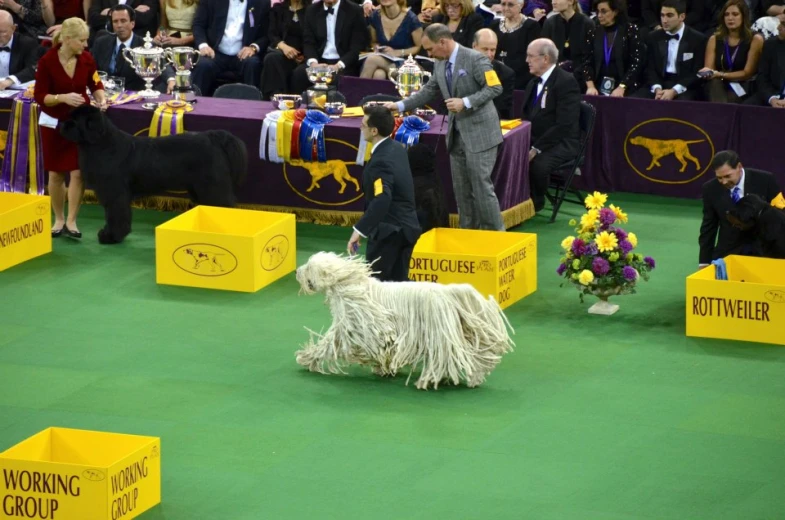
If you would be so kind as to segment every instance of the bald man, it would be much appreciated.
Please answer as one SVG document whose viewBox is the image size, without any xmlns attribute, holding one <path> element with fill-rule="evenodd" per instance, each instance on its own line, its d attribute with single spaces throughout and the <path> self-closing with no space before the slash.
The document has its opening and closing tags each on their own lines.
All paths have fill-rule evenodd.
<svg viewBox="0 0 785 520">
<path fill-rule="evenodd" d="M 508 119 L 512 118 L 513 101 L 513 92 L 515 84 L 515 74 L 514 70 L 500 61 L 494 59 L 496 52 L 498 41 L 496 34 L 492 30 L 485 28 L 477 31 L 474 36 L 472 45 L 473 49 L 487 56 L 502 85 L 503 92 L 493 100 L 500 119 Z"/>
<path fill-rule="evenodd" d="M 8 11 L 0 10 L 0 79 L 0 90 L 4 90 L 15 84 L 25 83 L 34 79 L 35 75 L 35 67 L 38 57 L 38 42 L 32 38 L 19 34 L 15 34 L 16 25 L 14 24 L 12 16 Z"/>
</svg>

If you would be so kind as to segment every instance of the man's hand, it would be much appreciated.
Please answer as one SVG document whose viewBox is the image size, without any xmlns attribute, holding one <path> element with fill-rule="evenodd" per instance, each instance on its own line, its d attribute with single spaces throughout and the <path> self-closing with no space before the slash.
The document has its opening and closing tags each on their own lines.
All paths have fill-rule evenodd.
<svg viewBox="0 0 785 520">
<path fill-rule="evenodd" d="M 620 88 L 622 87 L 617 87 L 611 92 L 610 96 L 613 97 L 624 97 L 625 93 L 625 89 Z"/>
<path fill-rule="evenodd" d="M 285 55 L 285 57 L 291 60 L 296 60 L 299 54 L 300 54 L 298 50 L 282 42 L 278 45 L 278 49 Z"/>
<path fill-rule="evenodd" d="M 465 107 L 462 98 L 450 98 L 445 101 L 445 105 L 450 112 L 460 113 Z"/>
<path fill-rule="evenodd" d="M 770 104 L 772 107 L 779 108 L 785 108 L 785 100 L 777 99 L 775 98 L 771 100 Z"/>
<path fill-rule="evenodd" d="M 537 154 L 537 151 L 533 149 L 530 149 L 528 155 L 528 159 L 530 163 L 536 156 Z"/>
<path fill-rule="evenodd" d="M 539 22 L 540 19 L 546 15 L 546 11 L 542 8 L 538 8 L 533 11 L 532 16 L 535 20 Z"/>
<path fill-rule="evenodd" d="M 250 46 L 246 46 L 241 49 L 237 56 L 241 61 L 253 56 L 257 53 L 254 47 Z"/>
<path fill-rule="evenodd" d="M 593 87 L 587 87 L 586 95 L 590 95 L 595 96 L 599 95 L 599 93 L 597 89 Z"/>
<path fill-rule="evenodd" d="M 54 33 L 60 30 L 62 26 L 61 24 L 50 26 L 46 31 L 47 36 L 53 36 Z"/>
<path fill-rule="evenodd" d="M 395 113 L 398 111 L 398 107 L 396 102 L 386 102 L 383 104 L 384 108 L 385 108 L 393 113 Z"/>
<path fill-rule="evenodd" d="M 173 91 L 176 84 L 176 80 L 174 78 L 167 80 L 167 94 L 171 94 Z"/>
<path fill-rule="evenodd" d="M 200 55 L 206 57 L 211 58 L 211 59 L 215 57 L 215 53 L 213 49 L 208 45 L 205 45 L 205 46 L 199 49 L 199 51 Z"/>
<path fill-rule="evenodd" d="M 661 95 L 659 99 L 664 100 L 673 100 L 676 98 L 677 94 L 675 90 L 673 89 L 664 89 L 666 90 L 661 90 Z"/>
<path fill-rule="evenodd" d="M 1 82 L 0 83 L 0 90 L 5 90 L 11 86 L 12 84 L 13 86 L 13 81 L 10 79 L 6 79 Z"/>
<path fill-rule="evenodd" d="M 141 13 L 144 13 L 150 11 L 150 7 L 146 5 L 140 5 L 136 7 L 135 10 Z"/>
<path fill-rule="evenodd" d="M 330 64 L 326 66 L 335 73 L 339 73 L 342 70 L 339 64 L 335 63 L 337 64 Z"/>
<path fill-rule="evenodd" d="M 350 256 L 354 256 L 359 250 L 361 243 L 361 236 L 357 231 L 353 231 L 350 239 L 347 245 L 347 251 Z"/>
</svg>

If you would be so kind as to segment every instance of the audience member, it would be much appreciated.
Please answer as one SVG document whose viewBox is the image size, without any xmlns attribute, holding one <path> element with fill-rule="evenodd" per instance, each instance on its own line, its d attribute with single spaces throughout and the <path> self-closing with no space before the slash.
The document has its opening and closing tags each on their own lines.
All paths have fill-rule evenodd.
<svg viewBox="0 0 785 520">
<path fill-rule="evenodd" d="M 311 5 L 311 0 L 284 0 L 271 8 L 270 23 L 268 34 L 270 48 L 264 58 L 260 83 L 263 99 L 268 100 L 275 94 L 292 92 L 291 85 L 292 74 L 298 64 L 303 63 L 305 59 L 303 52 L 304 48 L 303 36 L 306 8 Z"/>
<path fill-rule="evenodd" d="M 2 0 L 0 3 L 0 8 L 11 13 L 19 33 L 35 38 L 46 35 L 49 27 L 55 24 L 55 18 L 52 0 Z"/>
<path fill-rule="evenodd" d="M 368 18 L 371 45 L 379 54 L 370 55 L 365 58 L 361 74 L 363 78 L 387 79 L 391 62 L 388 58 L 381 54 L 394 57 L 399 63 L 409 55 L 417 55 L 421 49 L 422 25 L 415 14 L 406 7 L 406 0 L 380 0 L 380 9 L 374 10 Z"/>
<path fill-rule="evenodd" d="M 492 23 L 490 28 L 496 33 L 498 41 L 497 54 L 497 59 L 514 70 L 516 75 L 515 89 L 524 89 L 532 77 L 526 62 L 526 50 L 529 44 L 540 36 L 541 28 L 537 22 L 524 16 L 521 11 L 525 0 L 501 0 L 503 18 Z"/>
<path fill-rule="evenodd" d="M 440 4 L 439 13 L 431 16 L 431 23 L 438 23 L 446 25 L 452 33 L 454 41 L 465 47 L 471 47 L 475 32 L 485 26 L 482 17 L 476 13 L 474 6 L 471 0 L 445 0 Z"/>
<path fill-rule="evenodd" d="M 770 106 L 777 108 L 785 108 L 785 22 L 780 21 L 778 28 L 778 38 L 765 41 L 759 65 L 756 83 L 757 92 L 746 100 L 745 104 Z"/>
<path fill-rule="evenodd" d="M 38 41 L 22 34 L 15 34 L 16 26 L 13 22 L 13 17 L 6 11 L 0 9 L 0 90 L 4 90 L 15 84 L 26 83 L 34 79 L 38 58 Z M 1 49 L 8 49 L 7 53 Z"/>
<path fill-rule="evenodd" d="M 198 0 L 160 0 L 160 19 L 159 30 L 155 37 L 155 41 L 160 45 L 167 47 L 184 46 L 192 46 L 194 41 L 193 30 L 193 24 L 198 4 Z"/>
<path fill-rule="evenodd" d="M 704 34 L 709 31 L 713 22 L 709 16 L 709 11 L 706 5 L 715 0 L 686 0 L 685 11 L 685 18 L 684 22 L 690 27 Z M 655 31 L 663 28 L 661 24 L 660 17 L 662 5 L 664 0 L 641 0 L 641 13 L 643 22 L 642 28 L 647 31 Z"/>
<path fill-rule="evenodd" d="M 549 16 L 544 23 L 542 31 L 542 37 L 552 40 L 559 51 L 559 66 L 566 70 L 575 74 L 577 80 L 580 76 L 580 70 L 583 63 L 588 59 L 588 55 L 592 49 L 587 45 L 588 36 L 594 25 L 591 19 L 581 12 L 581 8 L 577 0 L 553 0 L 553 10 L 556 15 Z"/>
<path fill-rule="evenodd" d="M 124 0 L 122 3 L 117 0 L 90 0 L 91 4 L 88 13 L 88 22 L 91 32 L 91 38 L 97 38 L 101 31 L 112 32 L 112 25 L 110 12 L 113 7 L 121 3 L 130 7 L 135 11 L 135 32 L 144 38 L 148 31 L 153 38 L 157 33 L 157 29 L 159 6 L 159 0 Z"/>
<path fill-rule="evenodd" d="M 500 119 L 511 119 L 513 110 L 513 93 L 516 79 L 514 70 L 494 58 L 496 54 L 497 42 L 496 34 L 490 29 L 485 28 L 479 30 L 475 34 L 472 48 L 477 51 L 486 55 L 491 61 L 494 70 L 501 83 L 503 89 L 502 93 L 493 100 Z"/>
</svg>

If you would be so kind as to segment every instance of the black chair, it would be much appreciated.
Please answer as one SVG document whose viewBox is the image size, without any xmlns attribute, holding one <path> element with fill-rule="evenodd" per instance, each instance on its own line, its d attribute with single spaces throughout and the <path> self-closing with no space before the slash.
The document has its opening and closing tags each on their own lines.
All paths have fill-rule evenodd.
<svg viewBox="0 0 785 520">
<path fill-rule="evenodd" d="M 368 95 L 362 98 L 360 105 L 361 107 L 370 102 L 396 102 L 401 100 L 401 97 L 392 95 L 380 94 L 371 94 L 373 95 Z"/>
<path fill-rule="evenodd" d="M 583 166 L 587 147 L 591 137 L 596 116 L 596 110 L 594 106 L 582 100 L 580 107 L 579 127 L 581 135 L 579 151 L 573 160 L 564 163 L 555 168 L 551 175 L 549 186 L 546 196 L 553 206 L 552 215 L 549 222 L 553 224 L 563 202 L 568 202 L 584 206 L 584 197 L 578 189 L 571 186 L 576 175 L 580 175 L 580 167 Z M 567 193 L 575 195 L 577 199 L 566 198 Z"/>
<path fill-rule="evenodd" d="M 257 87 L 250 85 L 239 83 L 225 84 L 217 88 L 213 95 L 214 98 L 237 99 L 260 101 L 262 100 L 262 93 Z"/>
</svg>

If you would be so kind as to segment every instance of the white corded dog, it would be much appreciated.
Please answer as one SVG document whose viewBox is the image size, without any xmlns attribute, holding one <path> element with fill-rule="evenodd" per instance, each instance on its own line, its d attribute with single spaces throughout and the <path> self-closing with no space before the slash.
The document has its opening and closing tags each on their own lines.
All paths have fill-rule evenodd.
<svg viewBox="0 0 785 520">
<path fill-rule="evenodd" d="M 319 373 L 343 373 L 342 366 L 354 363 L 371 366 L 378 375 L 392 376 L 405 367 L 421 372 L 415 387 L 419 389 L 437 388 L 444 381 L 475 387 L 481 384 L 499 362 L 503 354 L 512 351 L 514 344 L 508 333 L 512 329 L 498 304 L 492 297 L 486 299 L 469 284 L 440 284 L 428 282 L 382 282 L 371 276 L 372 267 L 359 257 L 345 257 L 327 252 L 319 252 L 310 257 L 309 261 L 297 269 L 296 277 L 301 287 L 301 293 L 310 294 L 323 291 L 334 321 L 323 336 L 310 330 L 310 339 L 296 354 L 297 363 Z"/>
</svg>

